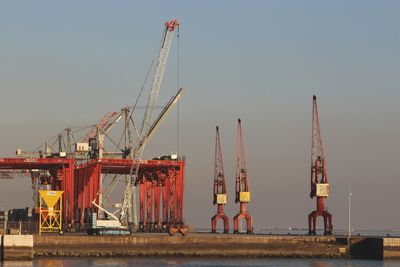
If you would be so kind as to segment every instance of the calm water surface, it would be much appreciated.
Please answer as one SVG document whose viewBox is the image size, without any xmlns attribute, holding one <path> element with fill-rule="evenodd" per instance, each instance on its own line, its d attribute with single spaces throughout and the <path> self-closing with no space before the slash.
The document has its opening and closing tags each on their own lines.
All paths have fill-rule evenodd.
<svg viewBox="0 0 400 267">
<path fill-rule="evenodd" d="M 173 257 L 169 258 L 43 258 L 32 261 L 24 262 L 0 262 L 0 266 L 4 267 L 11 266 L 44 266 L 48 267 L 59 266 L 71 267 L 92 266 L 252 266 L 256 266 L 299 267 L 332 267 L 336 266 L 363 267 L 389 267 L 400 266 L 400 260 L 387 260 L 383 261 L 375 260 L 356 260 L 334 259 L 246 259 L 224 258 L 180 258 Z"/>
</svg>

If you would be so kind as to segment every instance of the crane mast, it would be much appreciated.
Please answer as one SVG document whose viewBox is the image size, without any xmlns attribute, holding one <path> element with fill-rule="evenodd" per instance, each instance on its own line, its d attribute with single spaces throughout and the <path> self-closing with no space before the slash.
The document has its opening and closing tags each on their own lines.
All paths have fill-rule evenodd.
<svg viewBox="0 0 400 267">
<path fill-rule="evenodd" d="M 237 138 L 237 143 L 236 168 L 235 203 L 240 203 L 240 210 L 238 214 L 234 218 L 234 233 L 239 233 L 239 224 L 242 219 L 245 219 L 247 224 L 247 234 L 253 233 L 253 228 L 252 217 L 248 214 L 247 205 L 250 201 L 250 195 L 249 180 L 247 171 L 244 151 L 243 138 L 241 125 L 241 121 L 242 120 L 238 119 Z"/>
<path fill-rule="evenodd" d="M 328 184 L 327 168 L 326 165 L 324 154 L 323 141 L 321 132 L 320 128 L 318 110 L 317 103 L 317 99 L 315 95 L 313 97 L 312 126 L 312 149 L 311 158 L 311 188 L 310 197 L 312 198 L 316 196 L 316 183 L 324 183 Z"/>
<path fill-rule="evenodd" d="M 325 158 L 321 131 L 320 128 L 317 102 L 317 98 L 314 94 L 313 98 L 312 119 L 312 137 L 311 160 L 311 188 L 310 197 L 312 198 L 316 197 L 316 210 L 312 211 L 308 216 L 309 231 L 309 235 L 316 235 L 316 220 L 318 216 L 322 216 L 324 220 L 324 235 L 331 235 L 333 230 L 332 220 L 332 216 L 325 208 L 325 199 L 330 195 L 330 186 L 328 182 L 327 168 Z"/>
<path fill-rule="evenodd" d="M 152 124 L 151 121 L 152 115 L 155 108 L 163 76 L 169 53 L 172 41 L 174 31 L 179 25 L 179 20 L 172 20 L 165 23 L 165 28 L 157 61 L 154 75 L 150 93 L 149 95 L 145 112 L 141 127 L 139 139 L 146 139 Z M 144 144 L 137 151 L 129 153 L 133 163 L 130 172 L 129 180 L 125 188 L 123 198 L 119 219 L 122 225 L 126 225 L 126 217 L 128 209 L 131 207 L 131 200 L 140 165 L 140 161 L 142 157 L 145 146 Z"/>
<path fill-rule="evenodd" d="M 215 151 L 215 156 L 214 177 L 214 199 L 213 204 L 217 204 L 217 198 L 218 194 L 226 194 L 226 189 L 224 171 L 223 165 L 221 148 L 219 131 L 219 127 L 217 125 L 216 130 Z"/>
<path fill-rule="evenodd" d="M 219 127 L 217 125 L 216 129 L 215 150 L 215 155 L 214 178 L 214 190 L 213 205 L 217 204 L 217 214 L 211 218 L 211 223 L 212 233 L 216 233 L 217 223 L 218 219 L 222 219 L 224 224 L 224 233 L 229 233 L 229 220 L 224 211 L 224 207 L 227 203 L 227 197 L 225 180 L 221 148 L 219 131 Z"/>
</svg>

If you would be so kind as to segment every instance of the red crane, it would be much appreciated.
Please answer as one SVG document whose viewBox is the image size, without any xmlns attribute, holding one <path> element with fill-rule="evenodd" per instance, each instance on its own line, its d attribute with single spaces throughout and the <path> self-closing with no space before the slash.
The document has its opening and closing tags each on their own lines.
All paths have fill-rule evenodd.
<svg viewBox="0 0 400 267">
<path fill-rule="evenodd" d="M 238 214 L 234 218 L 234 233 L 239 233 L 239 223 L 242 219 L 246 219 L 247 229 L 247 233 L 249 234 L 253 233 L 252 217 L 248 213 L 247 209 L 247 205 L 250 201 L 250 195 L 249 180 L 247 172 L 244 150 L 243 140 L 241 126 L 241 121 L 242 120 L 238 119 L 237 140 L 237 150 L 236 181 L 236 187 L 235 185 L 236 192 L 235 199 L 235 203 L 240 203 L 240 210 Z"/>
<path fill-rule="evenodd" d="M 325 209 L 324 205 L 325 199 L 329 196 L 330 188 L 328 181 L 327 168 L 324 154 L 322 137 L 320 129 L 317 105 L 317 98 L 314 94 L 313 99 L 312 128 L 312 140 L 311 163 L 311 188 L 310 197 L 312 198 L 316 197 L 317 208 L 308 215 L 309 235 L 316 235 L 316 220 L 318 216 L 322 216 L 324 219 L 324 235 L 332 235 L 333 228 L 332 221 L 332 215 Z"/>
<path fill-rule="evenodd" d="M 211 218 L 211 223 L 212 233 L 216 233 L 217 223 L 218 219 L 222 219 L 224 226 L 224 233 L 229 233 L 229 220 L 224 211 L 224 207 L 227 202 L 227 197 L 225 181 L 221 149 L 219 130 L 218 125 L 216 128 L 215 151 L 215 156 L 214 179 L 214 190 L 213 205 L 217 204 L 217 214 Z"/>
</svg>

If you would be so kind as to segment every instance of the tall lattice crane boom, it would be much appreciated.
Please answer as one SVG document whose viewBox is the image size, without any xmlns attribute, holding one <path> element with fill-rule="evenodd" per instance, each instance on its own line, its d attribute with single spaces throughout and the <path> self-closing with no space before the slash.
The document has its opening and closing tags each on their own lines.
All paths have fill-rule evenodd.
<svg viewBox="0 0 400 267">
<path fill-rule="evenodd" d="M 238 118 L 237 139 L 236 164 L 236 183 L 235 187 L 236 191 L 235 198 L 235 203 L 240 203 L 240 209 L 238 214 L 234 218 L 234 233 L 239 233 L 239 223 L 241 219 L 245 219 L 247 224 L 247 233 L 253 233 L 253 225 L 252 218 L 248 212 L 247 205 L 250 201 L 250 196 L 249 179 L 247 171 L 245 156 L 244 152 L 243 137 L 242 133 L 241 120 Z"/>
<path fill-rule="evenodd" d="M 163 33 L 163 36 L 154 75 L 150 93 L 149 95 L 146 109 L 142 123 L 140 133 L 139 140 L 147 137 L 152 124 L 151 120 L 153 112 L 155 108 L 160 88 L 172 41 L 174 31 L 179 25 L 178 20 L 172 20 L 165 23 L 165 29 Z M 131 153 L 130 156 L 134 163 L 131 168 L 129 181 L 125 188 L 123 198 L 121 210 L 119 219 L 120 219 L 121 224 L 126 225 L 126 215 L 129 207 L 131 207 L 131 199 L 139 169 L 140 163 L 145 146 L 143 144 L 140 149 L 134 153 Z"/>
<path fill-rule="evenodd" d="M 217 195 L 220 194 L 226 194 L 226 189 L 224 171 L 223 165 L 221 148 L 219 131 L 219 127 L 217 125 L 216 130 L 215 151 L 215 156 L 214 177 L 214 198 L 213 203 L 217 205 Z"/>
<path fill-rule="evenodd" d="M 220 138 L 219 132 L 219 128 L 217 125 L 216 129 L 215 148 L 215 154 L 214 177 L 214 185 L 213 200 L 213 204 L 216 205 L 217 203 L 217 213 L 211 219 L 211 225 L 212 233 L 216 233 L 217 223 L 218 220 L 221 219 L 223 220 L 224 228 L 224 233 L 229 233 L 229 220 L 224 211 L 224 207 L 227 203 L 227 197 L 225 179 L 222 157 Z"/>
<path fill-rule="evenodd" d="M 250 192 L 248 177 L 247 172 L 245 156 L 244 151 L 243 139 L 241 125 L 241 121 L 242 120 L 238 119 L 237 137 L 237 141 L 236 174 L 236 194 L 235 203 L 241 202 L 240 199 L 240 193 L 243 192 Z"/>
<path fill-rule="evenodd" d="M 327 169 L 324 154 L 323 140 L 320 128 L 318 110 L 317 103 L 317 99 L 315 95 L 313 97 L 312 124 L 312 138 L 311 161 L 311 190 L 310 197 L 312 198 L 316 196 L 316 184 L 320 182 L 323 183 L 328 183 Z"/>
<path fill-rule="evenodd" d="M 327 170 L 322 138 L 319 121 L 317 102 L 317 98 L 314 94 L 313 98 L 312 119 L 312 137 L 311 160 L 311 188 L 310 197 L 312 198 L 316 197 L 316 210 L 312 211 L 308 216 L 309 230 L 310 235 L 316 235 L 316 220 L 318 216 L 322 216 L 324 219 L 324 235 L 331 235 L 333 230 L 332 220 L 332 216 L 325 208 L 325 199 L 330 195 L 330 187 L 328 180 Z"/>
</svg>

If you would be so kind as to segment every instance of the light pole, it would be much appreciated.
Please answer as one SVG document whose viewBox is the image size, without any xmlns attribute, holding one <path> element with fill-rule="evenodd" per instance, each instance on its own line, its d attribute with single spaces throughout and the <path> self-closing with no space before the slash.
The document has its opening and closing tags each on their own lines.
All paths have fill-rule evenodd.
<svg viewBox="0 0 400 267">
<path fill-rule="evenodd" d="M 350 239 L 351 235 L 351 197 L 352 195 L 350 186 L 349 184 L 348 199 L 348 239 Z"/>
</svg>

